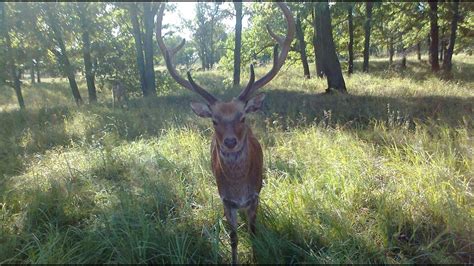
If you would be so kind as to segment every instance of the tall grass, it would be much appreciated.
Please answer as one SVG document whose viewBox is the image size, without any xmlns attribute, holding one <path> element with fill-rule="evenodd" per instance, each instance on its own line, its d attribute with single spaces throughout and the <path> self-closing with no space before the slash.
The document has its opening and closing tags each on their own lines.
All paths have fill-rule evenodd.
<svg viewBox="0 0 474 266">
<path fill-rule="evenodd" d="M 266 89 L 268 100 L 262 113 L 252 116 L 250 122 L 263 146 L 265 175 L 258 218 L 257 236 L 253 239 L 247 232 L 242 214 L 239 229 L 239 255 L 243 263 L 446 263 L 472 262 L 474 250 L 474 205 L 472 188 L 473 166 L 473 78 L 464 72 L 473 70 L 474 64 L 471 57 L 455 57 L 457 81 L 442 81 L 424 71 L 428 66 L 412 63 L 406 71 L 385 69 L 385 62 L 371 74 L 356 74 L 346 79 L 350 95 L 323 95 L 325 80 L 304 80 L 298 68 L 286 68 Z M 3 100 L 0 120 L 0 263 L 227 263 L 231 256 L 227 226 L 210 167 L 209 147 L 212 131 L 210 122 L 195 117 L 188 107 L 193 96 L 182 88 L 154 99 L 133 99 L 126 108 L 112 108 L 107 99 L 94 106 L 74 107 L 64 81 L 25 88 L 25 99 L 48 90 L 47 103 L 32 101 L 27 111 L 13 110 L 14 99 Z M 236 90 L 222 84 L 225 75 L 215 72 L 198 74 L 197 79 L 205 86 L 215 85 L 214 90 L 222 98 L 229 98 Z"/>
</svg>

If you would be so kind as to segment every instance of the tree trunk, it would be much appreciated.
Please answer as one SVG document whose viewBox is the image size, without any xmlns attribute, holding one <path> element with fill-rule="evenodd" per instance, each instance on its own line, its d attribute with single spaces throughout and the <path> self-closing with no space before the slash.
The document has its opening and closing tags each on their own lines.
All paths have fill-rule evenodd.
<svg viewBox="0 0 474 266">
<path fill-rule="evenodd" d="M 404 43 L 402 40 L 401 44 L 402 48 L 402 54 L 401 67 L 402 69 L 406 69 L 407 58 L 406 57 L 406 48 Z"/>
<path fill-rule="evenodd" d="M 353 4 L 349 2 L 348 13 L 348 20 L 349 34 L 348 53 L 349 56 L 348 61 L 348 73 L 350 76 L 353 72 L 353 65 L 354 55 L 353 50 L 354 36 L 353 17 Z"/>
<path fill-rule="evenodd" d="M 394 53 L 393 38 L 391 36 L 389 39 L 389 65 L 392 65 L 393 61 Z"/>
<path fill-rule="evenodd" d="M 63 70 L 67 76 L 72 92 L 74 98 L 76 103 L 78 106 L 82 104 L 82 99 L 76 82 L 74 70 L 66 54 L 63 54 L 62 62 L 64 67 Z"/>
<path fill-rule="evenodd" d="M 11 44 L 11 40 L 9 34 L 9 28 L 7 28 L 5 21 L 6 17 L 5 13 L 7 12 L 5 7 L 5 3 L 1 2 L 0 5 L 0 20 L 1 18 L 0 31 L 1 37 L 4 37 L 6 49 L 7 57 L 7 66 L 9 69 L 11 81 L 16 94 L 20 109 L 25 109 L 24 99 L 23 98 L 21 88 L 21 84 L 19 79 L 19 75 L 17 75 L 17 71 L 15 63 L 15 54 L 12 48 Z"/>
<path fill-rule="evenodd" d="M 83 52 L 83 57 L 86 76 L 87 87 L 88 89 L 89 103 L 96 103 L 97 99 L 95 83 L 94 79 L 95 79 L 92 65 L 91 54 L 91 47 L 89 33 L 89 23 L 86 16 L 87 12 L 87 6 L 84 6 L 88 3 L 78 3 L 78 11 L 82 30 Z"/>
<path fill-rule="evenodd" d="M 138 19 L 138 15 L 136 3 L 131 3 L 129 8 L 130 16 L 132 24 L 132 33 L 135 42 L 136 58 L 139 75 L 142 93 L 144 97 L 148 95 L 147 85 L 145 77 L 145 64 L 143 54 L 143 49 L 141 33 L 140 26 Z"/>
<path fill-rule="evenodd" d="M 429 1 L 430 11 L 429 13 L 430 17 L 430 40 L 431 38 L 430 47 L 430 56 L 431 68 L 433 72 L 437 72 L 440 69 L 438 57 L 438 51 L 439 47 L 438 43 L 439 39 L 438 28 L 437 2 L 438 1 Z"/>
<path fill-rule="evenodd" d="M 322 57 L 322 63 L 323 71 L 327 77 L 328 87 L 326 92 L 330 92 L 334 90 L 343 93 L 347 93 L 347 92 L 339 61 L 336 52 L 332 33 L 332 29 L 330 13 L 328 2 L 315 3 L 316 7 L 316 20 L 320 27 L 318 27 L 318 36 L 321 41 L 323 59 Z"/>
<path fill-rule="evenodd" d="M 296 36 L 298 40 L 299 50 L 304 71 L 304 77 L 307 79 L 311 78 L 310 77 L 310 72 L 308 63 L 307 58 L 306 49 L 306 44 L 304 38 L 304 34 L 301 23 L 301 19 L 299 14 L 297 14 L 296 25 Z"/>
<path fill-rule="evenodd" d="M 13 87 L 15 91 L 20 108 L 21 109 L 25 109 L 24 99 L 23 99 L 21 87 L 20 76 L 21 75 L 17 74 L 17 69 L 15 63 L 14 54 L 12 50 L 11 43 L 9 35 L 8 30 L 5 30 L 4 35 L 5 33 L 5 38 L 7 50 L 7 52 L 9 55 L 9 63 L 8 61 L 10 74 L 13 83 Z"/>
<path fill-rule="evenodd" d="M 30 71 L 30 76 L 31 84 L 34 84 L 36 80 L 35 79 L 35 71 L 34 66 L 35 64 L 33 60 L 31 60 Z"/>
<path fill-rule="evenodd" d="M 320 34 L 321 31 L 319 18 L 316 17 L 317 10 L 316 3 L 312 11 L 313 23 L 313 29 L 314 27 L 313 36 L 313 45 L 315 57 L 315 61 L 316 71 L 317 77 L 321 78 L 325 75 L 323 68 L 323 57 L 321 39 L 322 38 Z"/>
<path fill-rule="evenodd" d="M 144 44 L 145 66 L 145 78 L 147 86 L 147 92 L 151 95 L 156 95 L 155 74 L 154 70 L 153 55 L 153 43 L 154 21 L 154 16 L 157 10 L 156 3 L 143 2 L 144 12 L 144 19 L 145 33 Z"/>
<path fill-rule="evenodd" d="M 363 68 L 363 72 L 369 72 L 369 63 L 370 43 L 371 23 L 373 2 L 366 2 L 366 19 L 364 27 L 365 36 L 364 45 L 364 55 Z"/>
<path fill-rule="evenodd" d="M 451 31 L 449 45 L 446 52 L 443 63 L 443 70 L 447 72 L 451 72 L 452 66 L 452 56 L 453 54 L 456 37 L 457 26 L 459 18 L 459 0 L 454 0 L 452 4 L 453 4 L 453 17 L 451 23 Z"/>
<path fill-rule="evenodd" d="M 11 64 L 10 74 L 13 80 L 14 84 L 14 88 L 17 98 L 20 108 L 21 109 L 25 109 L 25 107 L 24 100 L 22 95 L 21 84 L 19 75 L 16 75 L 16 67 L 13 61 Z"/>
<path fill-rule="evenodd" d="M 55 54 L 62 66 L 61 70 L 62 70 L 63 74 L 67 76 L 74 99 L 77 105 L 82 105 L 82 99 L 75 79 L 75 75 L 74 70 L 71 65 L 68 57 L 67 52 L 60 28 L 58 27 L 60 26 L 55 15 L 51 11 L 48 4 L 44 4 L 48 18 L 49 25 L 53 32 L 55 37 L 54 37 L 61 51 L 57 51 L 57 50 L 53 48 L 49 49 Z"/>
<path fill-rule="evenodd" d="M 35 63 L 36 73 L 37 83 L 41 83 L 40 72 L 40 64 L 39 59 L 36 59 L 36 65 Z"/>
<path fill-rule="evenodd" d="M 431 36 L 432 35 L 428 34 L 427 42 L 428 52 L 428 61 L 431 66 Z"/>
<path fill-rule="evenodd" d="M 421 57 L 421 44 L 419 41 L 417 44 L 417 58 L 420 62 L 422 58 Z"/>
<path fill-rule="evenodd" d="M 444 30 L 443 29 L 442 34 L 443 38 L 442 36 L 441 40 L 439 55 L 439 61 L 443 62 L 444 53 L 445 51 L 446 41 L 444 37 Z"/>
<path fill-rule="evenodd" d="M 241 57 L 241 48 L 242 42 L 241 44 L 242 26 L 242 2 L 234 2 L 234 5 L 236 12 L 235 37 L 234 56 L 233 81 L 233 85 L 236 86 L 240 85 L 240 79 Z"/>
</svg>

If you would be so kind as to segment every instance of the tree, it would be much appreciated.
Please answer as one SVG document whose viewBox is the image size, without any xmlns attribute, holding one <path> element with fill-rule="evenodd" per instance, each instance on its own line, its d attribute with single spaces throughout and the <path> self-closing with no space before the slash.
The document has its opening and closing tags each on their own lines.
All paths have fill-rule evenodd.
<svg viewBox="0 0 474 266">
<path fill-rule="evenodd" d="M 320 20 L 316 17 L 317 11 L 317 5 L 314 5 L 312 12 L 313 24 L 313 46 L 315 58 L 315 64 L 317 77 L 321 78 L 324 76 L 323 65 L 322 40 L 322 36 L 317 34 L 322 32 L 321 28 L 320 27 Z"/>
<path fill-rule="evenodd" d="M 349 40 L 348 45 L 348 73 L 350 76 L 353 72 L 353 66 L 354 54 L 353 50 L 354 40 L 354 35 L 353 16 L 353 5 L 354 4 L 350 3 L 347 5 L 348 23 Z"/>
<path fill-rule="evenodd" d="M 20 109 L 25 109 L 25 106 L 21 88 L 20 77 L 15 64 L 15 52 L 12 46 L 10 35 L 9 30 L 10 32 L 10 25 L 8 25 L 9 21 L 7 21 L 7 15 L 6 17 L 7 10 L 4 2 L 0 2 L 0 18 L 1 20 L 0 29 L 4 39 L 5 45 L 6 54 L 8 57 L 7 62 L 11 81 L 16 94 Z"/>
<path fill-rule="evenodd" d="M 296 36 L 298 43 L 298 49 L 300 54 L 302 65 L 303 65 L 304 75 L 305 78 L 308 79 L 310 78 L 310 74 L 308 62 L 306 52 L 306 43 L 304 39 L 304 32 L 302 26 L 300 13 L 298 12 L 296 20 Z"/>
<path fill-rule="evenodd" d="M 364 26 L 365 37 L 364 42 L 364 55 L 363 68 L 363 72 L 368 72 L 369 70 L 369 64 L 370 44 L 371 23 L 372 17 L 372 12 L 373 2 L 366 2 L 366 20 Z"/>
<path fill-rule="evenodd" d="M 153 44 L 154 22 L 154 17 L 159 7 L 157 3 L 144 2 L 142 3 L 144 12 L 144 16 L 143 17 L 144 21 L 145 35 L 143 46 L 144 46 L 145 66 L 145 78 L 147 86 L 147 95 L 156 95 L 156 91 L 155 78 L 153 57 L 154 53 Z"/>
<path fill-rule="evenodd" d="M 89 3 L 77 3 L 76 6 L 80 22 L 82 32 L 82 36 L 83 48 L 82 46 L 84 64 L 86 76 L 87 87 L 88 89 L 89 103 L 93 103 L 97 102 L 97 99 L 95 83 L 95 75 L 93 71 L 91 55 L 91 46 L 89 30 L 90 24 L 90 20 L 87 15 L 88 11 Z"/>
<path fill-rule="evenodd" d="M 446 51 L 443 62 L 443 67 L 442 65 L 443 70 L 447 72 L 451 72 L 452 66 L 452 56 L 453 54 L 456 37 L 457 26 L 459 18 L 459 0 L 454 0 L 452 4 L 452 13 L 453 15 L 451 23 L 451 32 L 450 36 L 449 45 Z"/>
<path fill-rule="evenodd" d="M 56 57 L 60 70 L 68 79 L 71 90 L 75 101 L 77 105 L 81 105 L 83 101 L 79 91 L 75 77 L 75 71 L 69 59 L 61 28 L 61 24 L 58 19 L 58 13 L 60 10 L 60 4 L 55 4 L 56 9 L 52 10 L 49 3 L 42 3 L 40 7 L 40 11 L 43 15 L 48 29 L 42 32 L 37 29 L 34 30 L 38 38 Z"/>
<path fill-rule="evenodd" d="M 235 32 L 235 37 L 234 54 L 233 77 L 233 85 L 237 87 L 240 83 L 240 78 L 241 58 L 242 36 L 242 2 L 234 2 L 234 6 L 236 11 L 235 19 L 236 17 Z"/>
<path fill-rule="evenodd" d="M 193 22 L 187 22 L 188 26 L 193 33 L 194 40 L 199 57 L 201 61 L 201 68 L 204 70 L 208 70 L 212 69 L 215 63 L 218 62 L 221 56 L 218 52 L 219 47 L 226 38 L 224 27 L 222 20 L 227 14 L 221 7 L 221 3 L 205 3 L 201 2 L 196 5 L 196 16 Z"/>
<path fill-rule="evenodd" d="M 154 24 L 154 17 L 159 7 L 159 3 L 153 3 L 145 2 L 140 4 L 134 3 L 129 3 L 127 7 L 132 25 L 132 33 L 135 43 L 136 62 L 137 64 L 138 72 L 142 93 L 144 97 L 156 95 L 156 88 L 154 66 L 154 46 L 153 42 Z M 143 18 L 141 22 L 139 16 Z M 142 30 L 143 27 L 144 33 Z"/>
<path fill-rule="evenodd" d="M 130 17 L 132 25 L 132 33 L 134 38 L 135 44 L 135 48 L 137 67 L 138 67 L 140 83 L 143 96 L 148 95 L 147 85 L 145 71 L 145 62 L 143 54 L 143 50 L 142 35 L 138 18 L 138 8 L 136 3 L 130 3 L 129 10 Z"/>
<path fill-rule="evenodd" d="M 322 69 L 327 78 L 328 86 L 326 92 L 330 92 L 333 90 L 343 93 L 347 92 L 339 61 L 336 52 L 332 33 L 332 29 L 330 13 L 328 2 L 321 2 L 319 3 L 315 3 L 316 9 L 315 8 L 316 14 L 315 15 L 318 33 L 317 34 L 321 41 Z"/>
<path fill-rule="evenodd" d="M 418 42 L 417 45 L 417 58 L 420 62 L 422 60 L 421 55 L 421 42 Z"/>
<path fill-rule="evenodd" d="M 429 0 L 430 12 L 430 41 L 431 39 L 430 46 L 430 58 L 431 68 L 433 72 L 437 72 L 440 68 L 439 64 L 438 53 L 439 46 L 438 43 L 439 39 L 438 28 L 438 10 L 437 1 L 435 1 L 431 0 L 430 2 Z"/>
</svg>

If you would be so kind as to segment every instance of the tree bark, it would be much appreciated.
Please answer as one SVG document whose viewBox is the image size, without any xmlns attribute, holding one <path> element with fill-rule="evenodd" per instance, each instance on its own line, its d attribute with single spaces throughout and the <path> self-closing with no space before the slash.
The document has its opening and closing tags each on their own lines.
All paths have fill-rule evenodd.
<svg viewBox="0 0 474 266">
<path fill-rule="evenodd" d="M 37 83 L 41 83 L 40 72 L 40 64 L 39 59 L 36 59 L 36 65 L 35 63 L 36 73 Z"/>
<path fill-rule="evenodd" d="M 431 34 L 427 34 L 429 35 L 426 37 L 428 37 L 426 41 L 427 41 L 428 53 L 428 61 L 431 66 Z"/>
<path fill-rule="evenodd" d="M 10 37 L 9 36 L 8 30 L 6 30 L 5 34 L 5 38 L 7 49 L 7 51 L 9 55 L 9 61 L 10 75 L 13 82 L 13 87 L 15 91 L 16 95 L 20 108 L 21 109 L 25 109 L 25 106 L 21 88 L 20 76 L 17 72 L 17 70 L 14 59 L 14 54 L 12 50 Z"/>
<path fill-rule="evenodd" d="M 132 26 L 132 33 L 135 42 L 136 58 L 139 75 L 142 93 L 144 97 L 148 95 L 147 85 L 145 77 L 145 63 L 143 53 L 143 49 L 141 33 L 140 26 L 138 18 L 137 3 L 131 3 L 129 9 Z"/>
<path fill-rule="evenodd" d="M 302 28 L 300 14 L 297 14 L 296 25 L 296 36 L 298 40 L 299 50 L 301 58 L 302 64 L 303 64 L 304 76 L 307 79 L 311 78 L 310 77 L 310 72 L 307 58 L 306 49 L 306 44 L 304 38 L 304 33 Z"/>
<path fill-rule="evenodd" d="M 87 88 L 88 88 L 89 103 L 97 103 L 97 97 L 95 83 L 95 79 L 92 65 L 91 52 L 91 46 L 89 32 L 89 24 L 87 16 L 87 8 L 86 3 L 78 3 L 78 10 L 82 31 L 83 50 L 82 48 L 84 64 L 86 75 Z"/>
<path fill-rule="evenodd" d="M 353 65 L 354 55 L 353 50 L 354 36 L 353 17 L 353 4 L 349 2 L 348 11 L 348 24 L 349 30 L 348 28 L 349 34 L 348 53 L 349 56 L 348 61 L 348 75 L 351 75 L 353 72 Z"/>
<path fill-rule="evenodd" d="M 35 79 L 35 64 L 33 60 L 31 60 L 30 71 L 30 76 L 31 84 L 34 84 L 36 80 Z"/>
<path fill-rule="evenodd" d="M 319 19 L 316 16 L 317 10 L 316 3 L 312 11 L 313 25 L 314 30 L 313 33 L 313 45 L 315 57 L 316 74 L 318 78 L 322 78 L 325 74 L 323 68 L 323 56 L 322 52 L 321 35 L 319 35 L 321 31 Z"/>
<path fill-rule="evenodd" d="M 233 78 L 233 85 L 236 86 L 240 85 L 240 80 L 241 58 L 241 50 L 242 42 L 241 44 L 242 26 L 242 2 L 234 2 L 234 5 L 236 12 L 235 37 L 234 54 Z"/>
<path fill-rule="evenodd" d="M 324 2 L 316 3 L 316 20 L 320 27 L 318 27 L 318 36 L 321 41 L 323 59 L 322 57 L 322 63 L 323 71 L 327 77 L 328 87 L 326 92 L 332 92 L 333 90 L 337 91 L 341 93 L 347 93 L 347 92 L 339 61 L 336 52 L 332 33 L 332 29 L 330 13 L 328 2 Z"/>
<path fill-rule="evenodd" d="M 15 64 L 12 58 L 12 61 L 10 67 L 10 74 L 13 80 L 13 84 L 14 88 L 17 98 L 20 108 L 21 109 L 25 109 L 25 106 L 21 88 L 20 76 L 16 74 L 18 73 L 17 72 Z"/>
<path fill-rule="evenodd" d="M 429 14 L 430 18 L 430 40 L 431 38 L 430 47 L 430 56 L 431 68 L 433 72 L 437 72 L 440 69 L 438 57 L 438 51 L 439 47 L 438 43 L 439 41 L 438 26 L 437 4 L 436 0 L 435 1 L 431 0 L 432 1 L 429 1 L 430 10 Z"/>
<path fill-rule="evenodd" d="M 406 69 L 407 58 L 406 57 L 406 48 L 404 43 L 402 40 L 401 44 L 402 48 L 402 54 L 401 67 L 402 69 Z"/>
<path fill-rule="evenodd" d="M 420 62 L 422 58 L 421 57 L 421 44 L 419 41 L 417 44 L 417 58 Z"/>
<path fill-rule="evenodd" d="M 364 45 L 364 55 L 363 68 L 363 72 L 369 72 L 369 62 L 370 44 L 371 24 L 373 2 L 366 2 L 366 19 L 364 27 L 365 36 Z"/>
<path fill-rule="evenodd" d="M 62 69 L 63 74 L 67 76 L 72 93 L 75 101 L 77 105 L 82 105 L 82 99 L 75 79 L 75 75 L 74 70 L 71 64 L 68 57 L 66 48 L 59 25 L 57 19 L 50 9 L 48 4 L 44 4 L 45 8 L 47 14 L 48 24 L 52 30 L 57 44 L 59 46 L 60 52 L 53 48 L 55 47 L 49 48 L 56 56 L 58 60 L 62 66 L 61 71 Z"/>
<path fill-rule="evenodd" d="M 154 16 L 157 10 L 156 3 L 143 2 L 144 14 L 144 21 L 145 33 L 144 44 L 145 66 L 145 78 L 147 86 L 147 91 L 149 95 L 156 95 L 155 75 L 154 68 L 153 57 L 154 53 L 153 44 L 154 20 Z"/>
<path fill-rule="evenodd" d="M 443 60 L 446 44 L 446 39 L 445 41 L 444 34 L 444 30 L 442 30 L 442 35 L 440 35 L 444 37 L 442 37 L 440 43 L 439 60 L 440 61 L 442 62 Z"/>
<path fill-rule="evenodd" d="M 389 39 L 389 65 L 392 65 L 393 61 L 394 53 L 393 38 L 391 36 Z"/>
<path fill-rule="evenodd" d="M 20 109 L 25 109 L 25 106 L 21 88 L 21 84 L 15 63 L 15 55 L 11 45 L 11 40 L 9 34 L 9 29 L 6 25 L 5 21 L 6 17 L 5 13 L 6 13 L 5 3 L 1 2 L 0 5 L 0 16 L 2 24 L 0 26 L 0 34 L 2 34 L 4 38 L 6 47 L 7 56 L 8 56 L 7 60 L 7 64 L 9 69 L 10 79 L 11 77 L 13 87 L 15 91 Z"/>
<path fill-rule="evenodd" d="M 444 58 L 443 65 L 442 67 L 444 71 L 449 72 L 451 72 L 452 68 L 452 56 L 453 54 L 456 37 L 457 26 L 459 18 L 459 0 L 454 0 L 452 4 L 453 4 L 453 17 L 451 23 L 451 29 L 449 45 L 446 51 L 446 54 Z"/>
</svg>

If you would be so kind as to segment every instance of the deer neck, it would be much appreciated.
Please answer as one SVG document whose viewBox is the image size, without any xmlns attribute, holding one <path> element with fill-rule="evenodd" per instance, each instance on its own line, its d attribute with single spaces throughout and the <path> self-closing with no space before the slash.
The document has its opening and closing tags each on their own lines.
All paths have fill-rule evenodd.
<svg viewBox="0 0 474 266">
<path fill-rule="evenodd" d="M 234 180 L 243 178 L 247 176 L 249 169 L 249 148 L 248 133 L 244 138 L 244 142 L 240 150 L 233 152 L 223 152 L 217 143 L 219 163 L 220 164 L 224 174 L 227 179 L 232 179 Z"/>
</svg>

